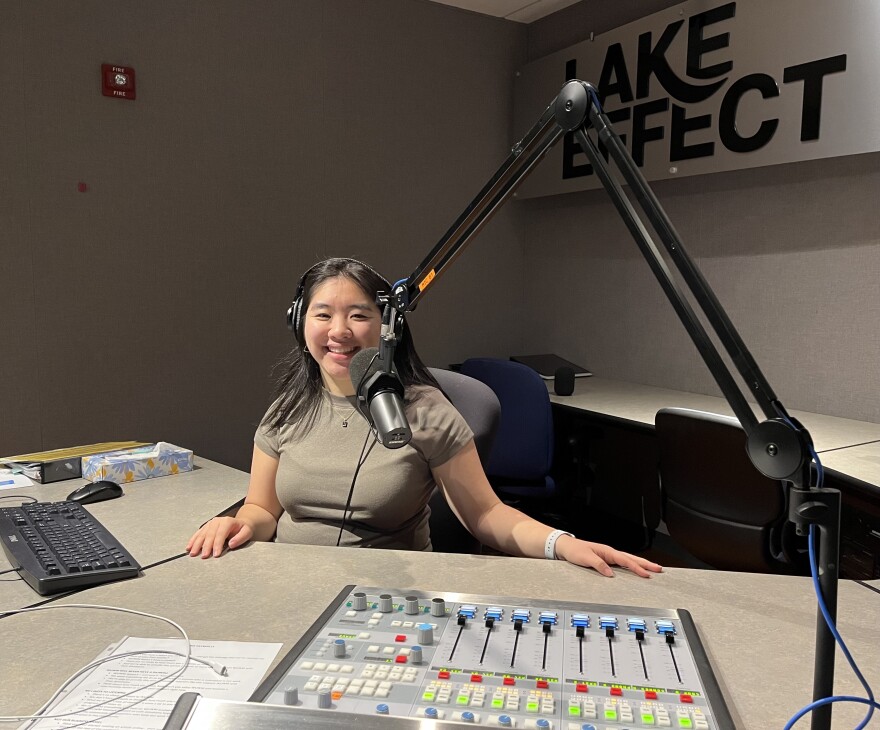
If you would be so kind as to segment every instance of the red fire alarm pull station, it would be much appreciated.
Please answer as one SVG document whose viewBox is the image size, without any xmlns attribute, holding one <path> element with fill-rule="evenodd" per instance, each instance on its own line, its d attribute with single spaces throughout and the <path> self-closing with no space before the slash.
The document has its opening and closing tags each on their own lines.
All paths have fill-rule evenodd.
<svg viewBox="0 0 880 730">
<path fill-rule="evenodd" d="M 136 99 L 135 72 L 133 68 L 108 64 L 102 64 L 102 95 L 107 96 L 124 99 L 132 100 Z"/>
</svg>

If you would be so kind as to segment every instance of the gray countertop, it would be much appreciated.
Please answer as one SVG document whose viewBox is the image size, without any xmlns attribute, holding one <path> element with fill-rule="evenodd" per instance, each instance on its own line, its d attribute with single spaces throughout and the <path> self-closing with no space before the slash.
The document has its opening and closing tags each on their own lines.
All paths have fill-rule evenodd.
<svg viewBox="0 0 880 730">
<path fill-rule="evenodd" d="M 738 728 L 779 728 L 811 698 L 816 601 L 808 578 L 672 569 L 647 581 L 620 570 L 612 580 L 562 562 L 489 556 L 457 555 L 256 543 L 217 559 L 182 558 L 154 568 L 138 579 L 95 588 L 61 602 L 86 602 L 122 606 L 163 615 L 180 622 L 194 639 L 285 642 L 279 660 L 347 584 L 385 588 L 394 593 L 408 589 L 550 600 L 683 609 L 691 611 Z M 0 643 L 3 647 L 1 714 L 28 712 L 40 706 L 67 676 L 122 636 L 171 636 L 169 628 L 157 622 L 126 615 L 73 609 L 12 616 L 0 620 Z M 840 584 L 839 627 L 869 681 L 876 687 L 880 681 L 880 627 L 877 622 L 880 594 L 846 580 Z M 850 671 L 838 657 L 836 689 L 838 694 L 863 694 Z M 834 727 L 854 727 L 865 712 L 861 706 L 839 706 L 834 711 Z"/>
</svg>

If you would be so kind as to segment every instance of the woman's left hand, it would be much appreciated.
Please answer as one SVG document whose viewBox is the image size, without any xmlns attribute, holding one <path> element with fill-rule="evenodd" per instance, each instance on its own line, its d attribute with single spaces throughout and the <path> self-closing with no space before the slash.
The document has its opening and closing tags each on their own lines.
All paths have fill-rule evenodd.
<svg viewBox="0 0 880 730">
<path fill-rule="evenodd" d="M 638 575 L 645 578 L 650 578 L 652 573 L 662 572 L 662 566 L 643 558 L 613 548 L 604 544 L 583 541 L 564 534 L 556 542 L 556 553 L 559 558 L 571 563 L 592 568 L 604 576 L 612 577 L 614 573 L 610 566 L 615 565 L 625 568 Z"/>
</svg>

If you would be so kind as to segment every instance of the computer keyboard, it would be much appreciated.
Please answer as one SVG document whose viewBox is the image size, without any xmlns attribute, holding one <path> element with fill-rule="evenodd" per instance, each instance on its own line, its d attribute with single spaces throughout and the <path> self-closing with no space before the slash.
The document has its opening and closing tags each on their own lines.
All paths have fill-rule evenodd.
<svg viewBox="0 0 880 730">
<path fill-rule="evenodd" d="M 138 576 L 140 565 L 112 534 L 77 501 L 23 503 L 20 507 L 0 508 L 0 541 L 12 566 L 33 589 L 43 596 Z"/>
</svg>

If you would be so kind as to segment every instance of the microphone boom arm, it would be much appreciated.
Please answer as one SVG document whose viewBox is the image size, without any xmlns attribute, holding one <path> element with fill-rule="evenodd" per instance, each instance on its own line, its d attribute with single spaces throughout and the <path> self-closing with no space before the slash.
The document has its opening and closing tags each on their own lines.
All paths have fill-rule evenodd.
<svg viewBox="0 0 880 730">
<path fill-rule="evenodd" d="M 839 549 L 840 497 L 839 490 L 811 487 L 811 462 L 815 456 L 809 432 L 786 412 L 699 269 L 687 253 L 678 234 L 650 187 L 603 111 L 595 87 L 580 80 L 569 80 L 522 140 L 514 145 L 506 160 L 410 276 L 394 285 L 390 294 L 379 298 L 389 316 L 381 345 L 389 352 L 388 367 L 406 312 L 413 310 L 420 299 L 550 150 L 567 133 L 573 134 L 711 373 L 746 434 L 748 457 L 761 473 L 788 485 L 789 519 L 803 535 L 811 524 L 819 529 L 820 587 L 832 621 L 836 618 Z M 819 611 L 817 625 L 813 699 L 818 700 L 833 695 L 835 639 Z M 761 422 L 673 276 L 644 221 L 650 225 L 764 417 Z M 815 730 L 831 728 L 831 704 L 813 711 L 811 727 Z M 628 186 L 642 214 L 607 167 L 609 157 Z M 594 130 L 598 143 L 587 134 Z"/>
</svg>

